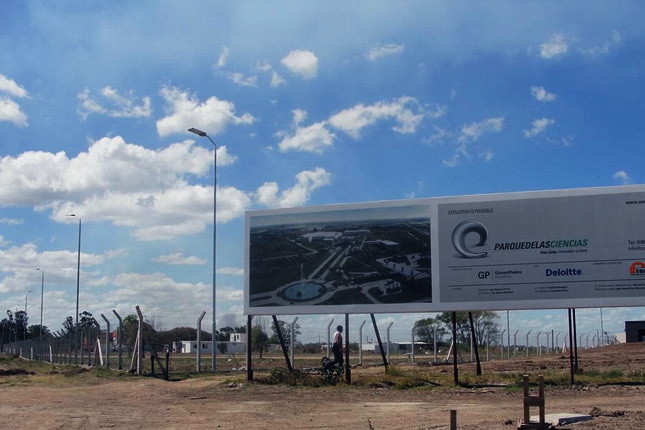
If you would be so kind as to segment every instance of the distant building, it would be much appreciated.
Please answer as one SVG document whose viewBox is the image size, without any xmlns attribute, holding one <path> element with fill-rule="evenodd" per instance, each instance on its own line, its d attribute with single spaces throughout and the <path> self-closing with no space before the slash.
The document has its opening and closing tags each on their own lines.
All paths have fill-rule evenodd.
<svg viewBox="0 0 645 430">
<path fill-rule="evenodd" d="M 227 344 L 226 354 L 237 354 L 245 352 L 245 347 L 246 343 L 244 341 L 236 342 L 228 342 L 218 341 L 217 344 Z M 191 354 L 195 354 L 198 349 L 198 345 L 197 341 L 181 341 L 181 353 Z M 200 344 L 201 348 L 201 352 L 209 354 L 213 351 L 212 341 L 201 341 Z"/>
</svg>

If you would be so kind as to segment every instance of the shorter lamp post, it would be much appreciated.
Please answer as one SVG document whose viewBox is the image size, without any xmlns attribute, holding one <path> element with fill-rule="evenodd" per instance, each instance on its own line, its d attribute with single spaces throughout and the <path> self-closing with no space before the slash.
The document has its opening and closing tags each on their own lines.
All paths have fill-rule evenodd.
<svg viewBox="0 0 645 430">
<path fill-rule="evenodd" d="M 217 344 L 216 327 L 216 223 L 217 191 L 217 146 L 213 139 L 204 131 L 194 128 L 186 130 L 201 137 L 206 137 L 211 142 L 214 147 L 213 168 L 214 170 L 213 179 L 213 254 L 212 287 L 212 360 L 211 364 L 212 372 L 216 371 L 216 349 Z"/>
<path fill-rule="evenodd" d="M 23 322 L 24 326 L 23 327 L 23 340 L 26 340 L 27 330 L 27 325 L 26 320 L 27 322 L 27 318 L 28 312 L 27 314 L 28 296 L 30 292 L 31 294 L 32 290 L 28 290 L 25 295 L 25 313 L 24 317 L 25 319 Z"/>
<path fill-rule="evenodd" d="M 41 293 L 40 314 L 40 324 L 39 339 L 42 343 L 43 316 L 43 312 L 44 294 L 44 279 L 45 271 L 40 268 L 36 268 L 35 270 L 41 271 Z"/>
</svg>

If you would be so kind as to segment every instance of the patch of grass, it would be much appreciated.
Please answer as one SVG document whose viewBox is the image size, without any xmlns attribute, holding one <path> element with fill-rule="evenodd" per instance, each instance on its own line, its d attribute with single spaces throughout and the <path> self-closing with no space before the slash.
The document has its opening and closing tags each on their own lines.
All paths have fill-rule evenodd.
<svg viewBox="0 0 645 430">
<path fill-rule="evenodd" d="M 270 385 L 283 384 L 291 386 L 301 385 L 306 386 L 314 386 L 316 385 L 312 378 L 312 376 L 302 371 L 295 369 L 292 372 L 285 368 L 276 367 L 271 370 L 268 376 L 260 376 L 255 378 L 256 382 L 268 384 Z"/>
</svg>

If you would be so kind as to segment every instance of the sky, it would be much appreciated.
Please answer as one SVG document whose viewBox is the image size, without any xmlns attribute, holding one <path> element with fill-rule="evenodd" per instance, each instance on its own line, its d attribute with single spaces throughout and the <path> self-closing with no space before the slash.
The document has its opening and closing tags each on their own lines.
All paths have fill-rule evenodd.
<svg viewBox="0 0 645 430">
<path fill-rule="evenodd" d="M 43 324 L 55 332 L 75 309 L 79 222 L 81 227 L 80 311 L 90 311 L 102 325 L 101 313 L 116 325 L 113 309 L 123 316 L 135 313 L 135 304 L 160 329 L 195 325 L 202 311 L 207 311 L 202 327 L 210 332 L 212 279 L 213 199 L 213 146 L 207 139 L 187 132 L 192 126 L 207 132 L 217 145 L 217 205 L 216 326 L 243 326 L 244 212 L 252 210 L 431 197 L 638 184 L 645 182 L 641 161 L 645 89 L 645 4 L 641 1 L 460 1 L 233 1 L 154 0 L 96 2 L 27 0 L 0 4 L 0 146 L 0 308 L 14 311 L 27 309 L 30 324 L 40 324 L 41 283 L 44 272 Z M 500 326 L 513 332 L 568 331 L 566 310 L 514 311 L 500 313 Z M 578 334 L 596 334 L 602 324 L 609 333 L 623 332 L 625 320 L 645 319 L 643 307 L 578 310 Z M 392 340 L 409 340 L 413 322 L 432 314 L 376 315 L 382 335 L 390 322 Z M 324 339 L 328 322 L 344 323 L 344 315 L 298 316 L 304 343 Z M 355 338 L 363 321 L 365 339 L 373 335 L 369 315 L 353 315 L 349 335 Z"/>
</svg>

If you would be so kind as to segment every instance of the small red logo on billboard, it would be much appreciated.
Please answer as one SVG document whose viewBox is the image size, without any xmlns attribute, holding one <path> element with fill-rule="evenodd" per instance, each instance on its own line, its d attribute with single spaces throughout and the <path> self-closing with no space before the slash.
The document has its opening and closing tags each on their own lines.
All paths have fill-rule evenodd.
<svg viewBox="0 0 645 430">
<path fill-rule="evenodd" d="M 645 275 L 645 263 L 644 263 L 640 261 L 635 261 L 637 262 L 633 262 L 630 266 L 629 271 L 631 275 Z"/>
</svg>

